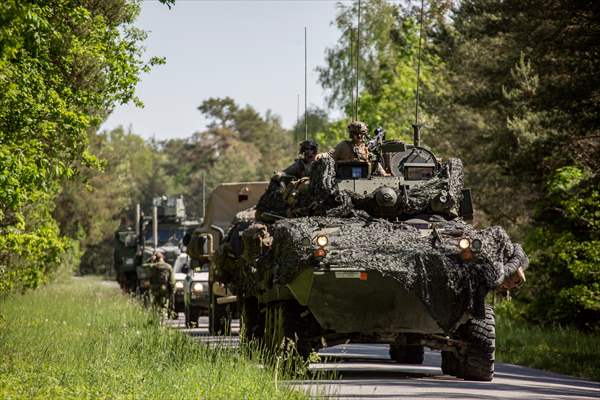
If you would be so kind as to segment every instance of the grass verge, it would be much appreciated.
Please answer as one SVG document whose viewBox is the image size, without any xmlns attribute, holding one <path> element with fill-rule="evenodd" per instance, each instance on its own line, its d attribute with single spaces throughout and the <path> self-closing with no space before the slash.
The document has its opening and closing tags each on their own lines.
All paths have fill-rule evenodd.
<svg viewBox="0 0 600 400">
<path fill-rule="evenodd" d="M 553 327 L 532 325 L 521 319 L 518 315 L 518 306 L 513 302 L 503 302 L 495 306 L 497 339 L 496 348 L 496 360 L 570 375 L 593 380 L 600 381 L 600 333 L 586 333 L 570 327 Z"/>
<path fill-rule="evenodd" d="M 305 394 L 275 383 L 275 372 L 269 368 L 261 368 L 241 352 L 226 348 L 209 348 L 176 331 L 161 327 L 158 318 L 142 310 L 136 302 L 120 294 L 118 289 L 104 285 L 98 280 L 87 278 L 52 285 L 21 295 L 16 295 L 0 301 L 0 399 L 35 398 L 87 399 L 95 398 L 146 399 L 236 399 L 305 398 Z"/>
</svg>

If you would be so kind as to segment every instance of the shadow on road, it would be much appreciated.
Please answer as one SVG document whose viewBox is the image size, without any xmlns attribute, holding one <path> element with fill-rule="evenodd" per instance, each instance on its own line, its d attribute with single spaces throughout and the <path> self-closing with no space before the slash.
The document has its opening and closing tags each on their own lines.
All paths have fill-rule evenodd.
<svg viewBox="0 0 600 400">
<path fill-rule="evenodd" d="M 373 344 L 351 344 L 327 348 L 320 351 L 321 362 L 310 365 L 313 377 L 326 376 L 327 379 L 311 379 L 300 381 L 288 382 L 293 386 L 306 391 L 314 398 L 359 399 L 400 399 L 404 398 L 421 399 L 593 399 L 600 399 L 600 383 L 583 380 L 516 365 L 497 363 L 493 382 L 474 382 L 466 381 L 442 374 L 440 367 L 442 355 L 436 351 L 426 351 L 423 365 L 412 365 L 398 364 L 389 358 L 387 345 Z M 208 318 L 201 317 L 197 328 L 189 329 L 185 327 L 183 316 L 181 314 L 177 320 L 165 320 L 164 324 L 181 331 L 200 343 L 233 347 L 239 346 L 239 321 L 233 321 L 231 336 L 209 336 L 208 331 Z"/>
</svg>

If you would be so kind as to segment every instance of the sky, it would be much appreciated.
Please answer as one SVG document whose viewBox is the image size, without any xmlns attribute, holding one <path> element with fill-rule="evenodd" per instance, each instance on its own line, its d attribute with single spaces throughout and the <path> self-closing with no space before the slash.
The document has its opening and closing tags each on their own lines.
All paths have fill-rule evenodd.
<svg viewBox="0 0 600 400">
<path fill-rule="evenodd" d="M 158 140 L 188 137 L 194 132 L 203 130 L 207 122 L 197 109 L 203 100 L 213 97 L 231 97 L 240 105 L 250 104 L 262 114 L 269 110 L 280 116 L 284 127 L 291 128 L 296 121 L 300 94 L 300 113 L 304 108 L 304 27 L 307 27 L 308 67 L 308 104 L 325 107 L 325 93 L 317 81 L 316 67 L 325 65 L 325 49 L 334 46 L 340 34 L 331 23 L 335 19 L 337 1 L 321 0 L 222 1 L 177 0 L 171 10 L 157 1 L 144 1 L 136 26 L 148 31 L 145 57 L 161 56 L 166 58 L 167 64 L 154 67 L 149 73 L 143 75 L 137 89 L 137 94 L 144 104 L 145 108 L 137 108 L 133 104 L 117 106 L 100 129 L 111 129 L 121 125 L 146 138 L 154 137 Z"/>
</svg>

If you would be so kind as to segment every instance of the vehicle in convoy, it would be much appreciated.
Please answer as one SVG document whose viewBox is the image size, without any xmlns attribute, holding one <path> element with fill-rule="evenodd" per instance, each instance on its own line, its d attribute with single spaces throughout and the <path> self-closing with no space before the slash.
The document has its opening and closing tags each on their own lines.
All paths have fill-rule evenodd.
<svg viewBox="0 0 600 400">
<path fill-rule="evenodd" d="M 141 238 L 138 248 L 138 262 L 136 270 L 139 285 L 138 292 L 144 298 L 149 287 L 149 274 L 147 262 L 154 252 L 159 251 L 164 255 L 165 261 L 173 267 L 175 275 L 175 286 L 171 306 L 174 316 L 185 311 L 184 302 L 185 283 L 187 278 L 187 260 L 183 240 L 186 235 L 200 225 L 198 221 L 186 220 L 186 214 L 182 196 L 172 197 L 162 196 L 153 199 L 153 215 L 149 217 L 140 217 L 140 226 Z"/>
<path fill-rule="evenodd" d="M 186 286 L 184 298 L 185 306 L 186 326 L 197 325 L 200 315 L 209 315 L 209 330 L 211 334 L 222 334 L 229 331 L 231 318 L 237 314 L 236 297 L 224 287 L 224 285 L 214 278 L 214 267 L 212 260 L 215 249 L 219 246 L 224 237 L 226 231 L 240 212 L 255 206 L 259 199 L 266 189 L 268 182 L 239 182 L 237 183 L 222 183 L 215 188 L 210 195 L 202 224 L 194 230 L 187 245 L 187 252 L 190 257 L 191 270 L 194 275 L 189 281 L 193 283 L 197 276 L 203 285 L 191 284 Z M 205 277 L 208 282 L 204 287 Z"/>
<path fill-rule="evenodd" d="M 136 208 L 136 220 L 134 228 L 122 225 L 115 234 L 115 241 L 114 262 L 117 278 L 123 290 L 145 296 L 150 286 L 150 275 L 146 264 L 154 252 L 159 251 L 163 253 L 165 261 L 173 267 L 184 249 L 182 245 L 182 240 L 186 233 L 192 231 L 199 225 L 199 221 L 186 220 L 185 209 L 182 196 L 174 197 L 161 196 L 153 199 L 152 211 L 145 216 L 138 204 Z M 176 281 L 173 306 L 175 312 L 183 312 L 183 284 L 186 275 L 176 275 Z"/>
<path fill-rule="evenodd" d="M 137 245 L 136 232 L 130 227 L 121 226 L 115 233 L 115 239 L 113 257 L 114 255 L 113 263 L 117 281 L 123 291 L 127 292 L 134 291 L 137 283 L 135 259 L 136 255 Z"/>
<path fill-rule="evenodd" d="M 478 230 L 468 223 L 473 214 L 470 190 L 464 188 L 462 162 L 456 158 L 442 162 L 427 148 L 398 141 L 386 141 L 381 137 L 369 145 L 389 177 L 371 174 L 372 163 L 350 162 L 336 164 L 330 157 L 322 157 L 313 164 L 310 181 L 292 181 L 285 188 L 273 181 L 258 203 L 252 219 L 247 211 L 232 224 L 214 257 L 214 277 L 237 297 L 242 308 L 242 325 L 247 339 L 263 340 L 267 345 L 277 346 L 285 339 L 294 341 L 299 354 L 306 356 L 319 347 L 349 342 L 390 344 L 390 358 L 402 363 L 422 363 L 424 346 L 442 351 L 442 371 L 469 380 L 491 380 L 494 372 L 495 329 L 493 308 L 485 304 L 486 294 L 502 286 L 514 287 L 523 282 L 528 260 L 520 245 L 512 243 L 501 227 Z"/>
</svg>

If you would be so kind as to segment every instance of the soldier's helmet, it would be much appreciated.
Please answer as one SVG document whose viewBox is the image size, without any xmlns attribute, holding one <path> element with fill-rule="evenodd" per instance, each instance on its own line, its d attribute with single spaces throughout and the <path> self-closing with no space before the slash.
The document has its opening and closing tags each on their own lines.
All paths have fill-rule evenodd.
<svg viewBox="0 0 600 400">
<path fill-rule="evenodd" d="M 360 121 L 353 121 L 347 126 L 349 137 L 351 138 L 356 135 L 365 136 L 368 134 L 368 128 L 366 124 Z"/>
<path fill-rule="evenodd" d="M 154 260 L 154 262 L 160 262 L 164 261 L 164 254 L 160 251 L 156 251 L 152 257 Z"/>
<path fill-rule="evenodd" d="M 310 149 L 311 149 L 316 152 L 318 151 L 318 147 L 317 143 L 312 140 L 306 140 L 302 142 L 301 142 L 299 146 L 299 153 L 302 154 L 306 151 Z"/>
</svg>

